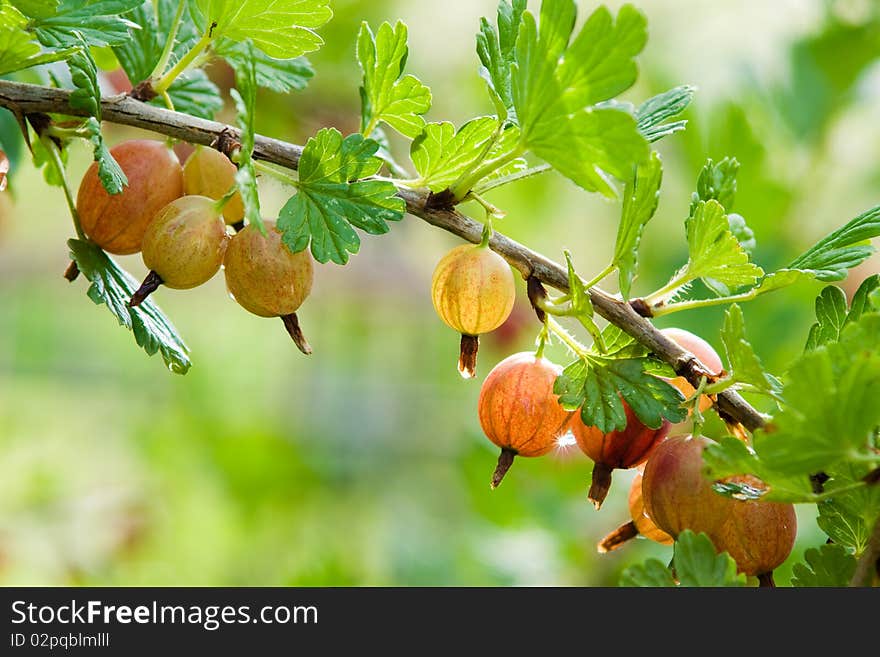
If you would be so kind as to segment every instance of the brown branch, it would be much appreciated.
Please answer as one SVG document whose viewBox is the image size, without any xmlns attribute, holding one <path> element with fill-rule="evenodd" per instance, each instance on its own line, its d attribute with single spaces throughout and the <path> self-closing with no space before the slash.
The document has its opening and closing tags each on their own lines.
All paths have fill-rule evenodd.
<svg viewBox="0 0 880 657">
<path fill-rule="evenodd" d="M 240 137 L 240 131 L 234 127 L 149 105 L 124 95 L 101 99 L 102 117 L 105 121 L 144 129 L 195 144 L 212 145 L 220 135 L 236 138 Z M 661 333 L 629 304 L 594 287 L 589 293 L 597 313 L 626 332 L 670 365 L 696 387 L 707 370 L 690 354 Z M 0 106 L 22 115 L 34 113 L 56 113 L 85 117 L 85 111 L 69 107 L 70 91 L 0 80 Z M 490 242 L 490 247 L 502 256 L 527 279 L 530 275 L 561 292 L 568 292 L 567 269 L 496 231 Z M 446 209 L 430 202 L 428 190 L 414 190 L 400 187 L 397 194 L 405 200 L 408 212 L 428 223 L 474 243 L 480 243 L 483 225 L 453 209 Z M 766 424 L 766 418 L 735 392 L 727 390 L 718 395 L 717 410 L 724 419 L 740 422 L 751 431 Z M 301 146 L 258 135 L 255 139 L 254 158 L 292 169 L 297 168 L 302 151 Z"/>
</svg>

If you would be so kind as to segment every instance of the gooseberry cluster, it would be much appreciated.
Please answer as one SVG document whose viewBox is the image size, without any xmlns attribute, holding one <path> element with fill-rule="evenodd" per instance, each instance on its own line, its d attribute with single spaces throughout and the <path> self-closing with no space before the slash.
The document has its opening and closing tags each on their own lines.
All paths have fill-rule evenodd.
<svg viewBox="0 0 880 657">
<path fill-rule="evenodd" d="M 205 284 L 223 268 L 228 292 L 239 305 L 251 313 L 264 317 L 280 317 L 302 353 L 311 353 L 295 314 L 310 293 L 313 280 L 313 264 L 308 250 L 293 253 L 283 244 L 280 233 L 272 222 L 264 222 L 265 234 L 254 225 L 245 223 L 244 205 L 235 183 L 237 168 L 227 156 L 212 148 L 197 146 L 182 166 L 174 150 L 164 141 L 132 138 L 113 147 L 111 153 L 127 177 L 128 183 L 120 194 L 110 195 L 100 181 L 97 164 L 93 162 L 82 178 L 77 195 L 76 208 L 81 228 L 87 237 L 109 253 L 120 255 L 140 253 L 149 273 L 129 301 L 130 307 L 137 307 L 161 285 L 174 289 L 189 289 Z"/>
<path fill-rule="evenodd" d="M 499 485 L 516 457 L 539 457 L 557 449 L 565 435 L 572 435 L 580 450 L 594 463 L 588 497 L 598 510 L 610 489 L 614 469 L 637 469 L 630 486 L 628 503 L 631 519 L 603 538 L 597 547 L 600 552 L 614 551 L 638 535 L 662 544 L 670 544 L 686 529 L 707 534 L 719 552 L 726 552 L 736 561 L 738 572 L 757 577 L 762 585 L 773 585 L 772 572 L 790 555 L 797 532 L 794 505 L 729 498 L 718 493 L 703 472 L 702 450 L 712 441 L 700 436 L 670 435 L 671 424 L 666 419 L 655 429 L 644 424 L 621 396 L 626 418 L 625 428 L 606 432 L 584 423 L 581 413 L 565 410 L 553 388 L 563 369 L 543 356 L 543 340 L 537 352 L 519 352 L 508 356 L 494 366 L 483 381 L 478 400 L 478 419 L 485 436 L 502 450 L 490 482 L 493 489 Z M 489 249 L 485 243 L 455 247 L 441 259 L 433 274 L 432 297 L 435 309 L 444 322 L 462 335 L 459 371 L 467 378 L 474 376 L 479 335 L 494 330 L 508 318 L 516 295 L 511 270 L 504 259 Z M 696 357 L 706 372 L 719 377 L 724 369 L 720 356 L 703 338 L 679 328 L 666 328 L 660 332 Z M 698 392 L 683 376 L 667 380 L 688 399 Z M 705 393 L 692 403 L 703 412 L 715 401 Z"/>
</svg>

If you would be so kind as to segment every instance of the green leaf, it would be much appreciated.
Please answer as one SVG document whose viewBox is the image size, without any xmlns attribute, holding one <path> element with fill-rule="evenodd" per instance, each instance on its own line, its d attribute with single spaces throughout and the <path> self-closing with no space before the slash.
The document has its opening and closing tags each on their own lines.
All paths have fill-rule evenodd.
<svg viewBox="0 0 880 657">
<path fill-rule="evenodd" d="M 76 52 L 77 48 L 66 48 L 61 50 L 42 52 L 39 44 L 33 40 L 33 35 L 28 31 L 29 23 L 27 16 L 13 5 L 0 3 L 0 76 L 20 70 L 65 59 Z M 19 7 L 31 11 L 36 11 L 38 3 L 26 3 L 18 2 Z M 52 5 L 48 4 L 43 8 L 47 11 L 52 11 Z"/>
<path fill-rule="evenodd" d="M 775 382 L 765 371 L 751 344 L 746 340 L 743 313 L 738 304 L 732 304 L 726 312 L 725 320 L 721 335 L 728 361 L 730 365 L 730 376 L 740 383 L 746 383 L 750 384 L 760 391 L 770 392 L 776 390 Z"/>
<path fill-rule="evenodd" d="M 710 158 L 698 176 L 697 189 L 693 196 L 690 212 L 694 214 L 700 201 L 716 200 L 729 213 L 733 208 L 736 191 L 736 177 L 740 166 L 738 161 L 734 158 L 725 157 L 722 161 L 716 163 Z"/>
<path fill-rule="evenodd" d="M 804 354 L 790 369 L 784 392 L 786 406 L 774 418 L 775 430 L 771 433 L 760 431 L 754 435 L 754 447 L 760 458 L 769 467 L 782 474 L 810 474 L 834 469 L 835 464 L 851 458 L 880 461 L 880 457 L 870 449 L 870 436 L 880 422 L 880 364 L 880 313 L 870 313 L 845 328 L 838 341 Z"/>
<path fill-rule="evenodd" d="M 41 49 L 38 43 L 34 42 L 31 36 L 25 29 L 27 25 L 27 18 L 13 6 L 5 4 L 0 6 L 0 75 L 6 74 L 33 66 L 32 61 L 39 56 Z"/>
<path fill-rule="evenodd" d="M 827 286 L 815 300 L 815 310 L 817 322 L 811 327 L 805 350 L 811 351 L 830 342 L 836 342 L 839 338 L 848 315 L 846 295 L 838 286 Z"/>
<path fill-rule="evenodd" d="M 276 59 L 260 51 L 254 51 L 257 85 L 281 93 L 288 93 L 292 91 L 304 89 L 314 75 L 314 71 L 308 59 L 302 56 L 288 59 Z M 248 57 L 246 48 L 243 44 L 228 40 L 222 40 L 215 49 L 216 53 L 226 59 L 236 70 L 245 64 L 242 59 Z"/>
<path fill-rule="evenodd" d="M 383 234 L 389 231 L 387 221 L 399 221 L 405 213 L 405 203 L 396 193 L 396 187 L 390 181 L 360 180 L 378 173 L 383 161 L 374 156 L 379 144 L 356 133 L 343 138 L 338 130 L 325 128 L 309 139 L 303 151 L 299 165 L 298 193 L 290 198 L 281 210 L 276 226 L 283 232 L 283 241 L 293 253 L 300 251 L 310 244 L 312 254 L 318 262 L 324 263 L 329 260 L 339 264 L 346 264 L 350 254 L 359 251 L 360 240 L 354 229 L 358 228 L 370 234 Z"/>
<path fill-rule="evenodd" d="M 716 200 L 727 212 L 728 228 L 746 254 L 751 254 L 756 245 L 754 233 L 748 226 L 741 215 L 730 212 L 734 205 L 736 190 L 736 178 L 740 165 L 735 158 L 727 157 L 717 163 L 709 159 L 698 177 L 697 190 L 693 195 L 690 211 L 692 217 L 701 201 Z M 728 296 L 732 294 L 731 286 L 722 281 L 709 277 L 703 277 L 704 284 L 718 296 Z"/>
<path fill-rule="evenodd" d="M 804 474 L 793 475 L 780 473 L 761 460 L 756 453 L 738 438 L 731 436 L 723 436 L 704 450 L 703 455 L 706 475 L 715 481 L 743 474 L 750 474 L 760 479 L 768 488 L 757 490 L 750 486 L 737 483 L 725 482 L 714 487 L 717 492 L 740 499 L 759 499 L 770 501 L 796 503 L 815 502 L 817 497 L 813 491 L 808 476 Z"/>
<path fill-rule="evenodd" d="M 170 32 L 177 8 L 177 0 L 158 0 L 154 9 L 153 0 L 148 0 L 126 17 L 141 28 L 132 31 L 132 38 L 111 47 L 130 81 L 135 85 L 147 79 L 152 73 L 161 56 L 165 42 L 159 38 Z M 223 106 L 223 100 L 219 90 L 202 69 L 193 69 L 176 78 L 168 90 L 168 94 L 176 110 L 201 118 L 212 119 Z M 178 28 L 177 38 L 173 50 L 174 59 L 182 57 L 198 38 L 198 32 L 188 13 L 184 12 Z M 150 101 L 152 105 L 165 107 L 164 98 L 158 97 Z"/>
<path fill-rule="evenodd" d="M 563 102 L 571 109 L 586 107 L 615 97 L 632 86 L 637 78 L 639 72 L 634 59 L 643 49 L 647 41 L 647 21 L 644 15 L 632 5 L 626 4 L 619 9 L 616 19 L 607 7 L 601 6 L 590 15 L 577 35 L 568 47 L 555 73 L 564 91 Z M 559 20 L 557 26 L 563 29 L 568 18 L 568 9 L 558 10 L 551 9 L 548 15 Z M 574 4 L 568 0 L 543 0 L 541 16 L 541 29 L 544 29 L 544 5 L 570 6 Z"/>
<path fill-rule="evenodd" d="M 563 175 L 589 192 L 599 192 L 611 199 L 617 196 L 611 175 L 620 180 L 626 180 L 635 166 L 649 155 L 648 144 L 637 131 L 634 118 L 629 114 L 618 109 L 590 109 L 566 115 L 558 115 L 552 120 L 548 119 L 532 130 L 525 142 L 526 146 Z"/>
<path fill-rule="evenodd" d="M 857 564 L 855 557 L 841 545 L 827 544 L 817 548 L 807 549 L 804 554 L 806 564 L 798 563 L 792 567 L 792 577 L 791 584 L 795 587 L 847 587 L 855 572 Z"/>
<path fill-rule="evenodd" d="M 643 230 L 656 211 L 659 201 L 659 193 L 662 180 L 662 164 L 658 153 L 652 152 L 650 158 L 638 166 L 633 177 L 627 184 L 625 192 L 621 218 L 617 235 L 613 263 L 618 268 L 620 291 L 624 298 L 628 298 L 632 282 L 636 276 L 638 263 L 638 250 Z"/>
<path fill-rule="evenodd" d="M 744 217 L 736 213 L 728 213 L 728 222 L 730 230 L 746 253 L 750 255 L 752 254 L 757 245 L 754 232 L 748 226 L 745 221 Z"/>
<path fill-rule="evenodd" d="M 401 20 L 393 27 L 385 21 L 374 36 L 367 22 L 362 22 L 357 43 L 357 58 L 363 73 L 363 83 L 361 89 L 362 113 L 361 132 L 367 137 L 381 121 L 410 138 L 416 138 L 426 126 L 422 115 L 431 108 L 431 91 L 412 75 L 402 75 L 408 53 L 407 38 L 407 27 Z"/>
<path fill-rule="evenodd" d="M 755 290 L 755 296 L 787 287 L 796 283 L 815 280 L 815 275 L 811 272 L 792 269 L 780 269 L 778 271 L 765 275 L 760 281 Z"/>
<path fill-rule="evenodd" d="M 522 15 L 526 8 L 527 0 L 513 0 L 512 4 L 507 0 L 500 0 L 497 13 L 497 28 L 491 25 L 485 17 L 480 19 L 480 31 L 477 35 L 477 54 L 482 64 L 480 73 L 487 83 L 493 101 L 506 117 L 513 109 L 513 100 L 511 88 L 511 72 L 515 59 L 515 47 Z"/>
<path fill-rule="evenodd" d="M 437 192 L 446 189 L 462 175 L 471 171 L 483 158 L 494 159 L 510 152 L 517 146 L 520 131 L 514 126 L 509 126 L 502 134 L 500 138 L 489 150 L 488 155 L 484 154 L 494 137 L 499 124 L 497 118 L 488 116 L 473 119 L 462 125 L 457 132 L 453 124 L 448 122 L 427 124 L 423 132 L 411 143 L 411 159 L 419 175 L 418 184 Z"/>
<path fill-rule="evenodd" d="M 681 120 L 669 123 L 663 123 L 668 119 L 676 116 L 683 112 L 691 102 L 696 91 L 695 86 L 681 85 L 647 100 L 638 107 L 635 113 L 638 130 L 646 140 L 652 143 L 664 137 L 685 129 L 687 121 Z"/>
<path fill-rule="evenodd" d="M 225 37 L 234 41 L 251 40 L 256 48 L 276 59 L 291 59 L 319 49 L 325 41 L 314 31 L 326 24 L 333 16 L 329 0 L 193 0 L 199 13 L 198 22 L 204 34 L 210 30 L 213 39 L 218 40 Z"/>
<path fill-rule="evenodd" d="M 131 30 L 131 37 L 112 46 L 113 52 L 132 84 L 136 85 L 148 78 L 159 61 L 164 45 L 160 40 L 161 35 L 170 33 L 171 25 L 161 24 L 160 18 L 170 12 L 173 17 L 176 0 L 159 0 L 154 10 L 153 0 L 146 0 L 126 17 L 139 28 Z M 178 34 L 178 42 L 173 49 L 176 58 L 182 57 L 181 36 L 187 34 L 187 25 L 195 29 L 190 20 L 188 14 L 184 12 Z"/>
<path fill-rule="evenodd" d="M 48 5 L 39 4 L 40 9 L 31 18 L 29 27 L 43 45 L 51 47 L 68 46 L 76 46 L 82 41 L 94 46 L 106 46 L 119 43 L 130 38 L 130 30 L 138 27 L 122 15 L 141 5 L 142 0 L 61 0 L 54 12 L 50 14 Z M 23 3 L 32 9 L 38 6 L 37 3 Z"/>
<path fill-rule="evenodd" d="M 874 527 L 880 517 L 880 487 L 873 485 L 853 487 L 854 483 L 861 481 L 870 470 L 871 465 L 861 465 L 847 464 L 839 469 L 831 472 L 831 478 L 825 485 L 825 489 L 833 495 L 818 504 L 819 515 L 817 519 L 818 526 L 836 543 L 852 549 L 859 556 L 867 547 Z"/>
<path fill-rule="evenodd" d="M 223 108 L 223 99 L 219 90 L 202 69 L 193 69 L 176 78 L 168 90 L 175 110 L 201 118 L 212 119 L 219 110 Z M 151 100 L 151 104 L 162 105 L 161 97 Z"/>
<path fill-rule="evenodd" d="M 746 575 L 737 573 L 736 563 L 727 552 L 719 554 L 709 538 L 705 533 L 696 534 L 687 528 L 678 535 L 674 548 L 673 566 L 681 587 L 737 587 L 746 585 Z"/>
<path fill-rule="evenodd" d="M 71 107 L 84 110 L 91 116 L 101 120 L 101 92 L 97 77 L 97 67 L 87 47 L 82 43 L 82 49 L 77 52 L 67 61 L 71 76 L 71 80 L 76 89 L 71 93 L 69 102 Z"/>
<path fill-rule="evenodd" d="M 874 252 L 874 248 L 867 241 L 880 235 L 880 205 L 859 215 L 821 240 L 791 263 L 788 268 L 811 271 L 820 281 L 831 282 L 845 278 L 848 270 L 860 264 Z"/>
<path fill-rule="evenodd" d="M 880 310 L 880 298 L 879 300 L 876 293 L 880 286 L 880 274 L 873 274 L 863 280 L 859 287 L 853 296 L 849 312 L 846 319 L 845 324 L 859 321 L 863 314 Z"/>
<path fill-rule="evenodd" d="M 642 423 L 651 428 L 660 428 L 664 417 L 673 423 L 682 421 L 688 412 L 680 406 L 684 398 L 678 390 L 661 379 L 645 371 L 649 363 L 648 358 L 612 358 L 592 356 L 588 359 L 580 358 L 565 368 L 555 382 L 554 391 L 559 397 L 559 403 L 569 410 L 580 410 L 582 421 L 589 426 L 595 426 L 604 433 L 624 429 L 627 423 L 623 400 L 627 403 Z"/>
<path fill-rule="evenodd" d="M 159 352 L 168 368 L 174 373 L 185 374 L 190 367 L 189 350 L 178 335 L 176 330 L 150 298 L 134 309 L 128 306 L 128 301 L 139 286 L 138 282 L 122 269 L 103 251 L 93 243 L 72 238 L 68 243 L 73 258 L 81 271 L 91 283 L 87 295 L 97 304 L 105 304 L 121 324 L 133 332 L 136 342 L 149 356 Z"/>
<path fill-rule="evenodd" d="M 745 574 L 738 574 L 736 564 L 732 557 L 726 552 L 718 554 L 709 537 L 704 533 L 695 534 L 692 530 L 686 529 L 680 533 L 674 545 L 674 553 L 672 565 L 675 575 L 659 561 L 655 559 L 627 568 L 622 575 L 619 586 L 657 587 L 741 587 L 746 585 L 747 581 Z"/>
<path fill-rule="evenodd" d="M 594 315 L 594 310 L 589 290 L 576 271 L 569 251 L 565 249 L 564 254 L 567 265 L 569 287 L 570 307 L 569 314 L 578 320 L 591 335 L 600 352 L 604 353 L 605 349 L 600 330 L 593 319 Z"/>
<path fill-rule="evenodd" d="M 608 324 L 602 332 L 602 343 L 605 347 L 604 356 L 618 358 L 638 358 L 646 356 L 650 353 L 649 349 L 638 342 L 630 335 L 614 324 Z"/>
<path fill-rule="evenodd" d="M 592 104 L 608 99 L 629 87 L 635 79 L 636 69 L 632 59 L 645 43 L 645 18 L 628 4 L 622 7 L 615 22 L 603 6 L 595 11 L 569 46 L 576 10 L 573 0 L 544 0 L 541 6 L 540 32 L 535 18 L 529 11 L 523 12 L 515 50 L 515 63 L 512 69 L 512 93 L 524 145 L 564 175 L 588 191 L 597 191 L 612 198 L 617 194 L 612 178 L 627 180 L 636 164 L 649 155 L 648 141 L 639 133 L 634 115 L 619 105 L 598 107 Z"/>
<path fill-rule="evenodd" d="M 627 567 L 623 572 L 618 586 L 625 587 L 653 587 L 655 588 L 676 587 L 676 582 L 668 568 L 663 563 L 656 559 L 649 559 L 642 563 Z"/>
<path fill-rule="evenodd" d="M 838 341 L 845 326 L 860 319 L 865 312 L 876 311 L 878 307 L 871 297 L 872 293 L 880 287 L 880 275 L 874 274 L 864 280 L 854 295 L 851 307 L 848 311 L 845 292 L 836 286 L 826 286 L 815 301 L 815 309 L 817 322 L 811 327 L 805 350 L 810 351 L 829 343 Z"/>
<path fill-rule="evenodd" d="M 93 156 L 98 165 L 98 174 L 102 184 L 109 194 L 117 194 L 122 192 L 124 186 L 128 184 L 127 176 L 112 156 L 103 139 L 100 123 L 93 117 L 89 117 L 85 125 L 90 135 L 89 139 L 93 147 Z"/>
<path fill-rule="evenodd" d="M 746 286 L 754 286 L 764 273 L 762 269 L 749 261 L 748 255 L 731 232 L 723 206 L 716 200 L 698 201 L 692 216 L 686 222 L 687 237 L 690 257 L 684 275 L 676 275 L 689 281 L 701 278 L 712 279 L 731 288 Z"/>
<path fill-rule="evenodd" d="M 36 18 L 45 18 L 50 17 L 56 14 L 58 9 L 59 0 L 11 0 L 10 4 L 18 8 L 20 12 L 28 16 Z"/>
<path fill-rule="evenodd" d="M 240 66 L 236 71 L 237 89 L 231 89 L 230 93 L 236 105 L 237 122 L 241 132 L 240 139 L 241 145 L 237 161 L 238 169 L 235 180 L 243 202 L 247 223 L 255 225 L 264 236 L 266 231 L 261 214 L 256 172 L 253 160 L 255 136 L 256 78 L 255 57 L 244 57 L 238 62 Z M 248 50 L 254 48 L 249 41 L 244 43 Z"/>
</svg>

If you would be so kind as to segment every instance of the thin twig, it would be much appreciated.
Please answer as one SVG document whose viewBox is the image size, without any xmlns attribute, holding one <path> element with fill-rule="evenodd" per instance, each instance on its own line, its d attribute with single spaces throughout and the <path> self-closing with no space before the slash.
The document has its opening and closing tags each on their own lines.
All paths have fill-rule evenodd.
<svg viewBox="0 0 880 657">
<path fill-rule="evenodd" d="M 237 138 L 240 134 L 237 129 L 221 123 L 198 118 L 146 104 L 124 95 L 102 99 L 102 120 L 144 129 L 195 144 L 210 145 L 223 133 Z M 619 327 L 670 365 L 696 387 L 707 370 L 685 350 L 658 330 L 627 303 L 593 287 L 589 292 L 596 312 L 611 323 Z M 22 115 L 37 112 L 84 116 L 86 111 L 69 107 L 70 91 L 15 82 L 0 80 L 0 106 Z M 496 231 L 488 244 L 526 278 L 533 276 L 545 284 L 565 293 L 569 291 L 567 270 L 559 264 Z M 474 243 L 481 241 L 482 225 L 454 209 L 437 208 L 428 203 L 429 191 L 398 187 L 398 195 L 405 200 L 408 212 L 428 223 Z M 766 424 L 766 418 L 734 391 L 726 390 L 719 394 L 716 404 L 720 415 L 725 419 L 739 422 L 752 431 Z M 255 139 L 254 158 L 292 169 L 297 169 L 302 152 L 301 146 L 258 135 Z"/>
</svg>

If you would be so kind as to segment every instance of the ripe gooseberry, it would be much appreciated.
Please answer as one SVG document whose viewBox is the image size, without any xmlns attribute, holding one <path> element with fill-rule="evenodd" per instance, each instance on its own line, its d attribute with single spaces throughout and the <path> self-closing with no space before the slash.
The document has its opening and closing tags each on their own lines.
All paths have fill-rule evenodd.
<svg viewBox="0 0 880 657">
<path fill-rule="evenodd" d="M 182 196 L 167 205 L 157 214 L 148 226 L 143 238 L 142 255 L 144 263 L 150 271 L 140 288 L 132 296 L 129 305 L 135 307 L 141 303 L 162 284 L 174 289 L 189 289 L 205 283 L 219 271 L 230 238 L 215 200 L 204 196 Z"/>
<path fill-rule="evenodd" d="M 458 366 L 459 371 L 466 379 L 474 376 L 480 335 L 494 330 L 503 324 L 512 311 L 516 292 L 512 270 L 507 262 L 499 255 L 484 245 L 465 244 L 453 248 L 439 262 L 434 271 L 432 281 L 432 300 L 436 312 L 447 325 L 461 334 L 460 355 Z"/>
<path fill-rule="evenodd" d="M 512 464 L 515 456 L 536 457 L 546 454 L 556 446 L 558 438 L 566 432 L 570 414 L 558 403 L 558 397 L 553 391 L 555 380 L 562 373 L 562 368 L 543 357 L 538 357 L 532 352 L 520 352 L 509 356 L 500 362 L 491 370 L 482 384 L 478 401 L 478 411 L 481 427 L 487 438 L 502 449 L 491 482 L 491 488 L 496 488 Z"/>
<path fill-rule="evenodd" d="M 140 251 L 144 234 L 151 220 L 167 204 L 183 195 L 183 177 L 181 165 L 173 150 L 164 142 L 155 140 L 135 139 L 120 143 L 109 150 L 128 179 L 128 183 L 119 194 L 110 195 L 99 179 L 97 162 L 91 164 L 81 180 L 76 201 L 76 207 L 82 229 L 88 237 L 106 251 L 120 256 Z"/>
<path fill-rule="evenodd" d="M 600 553 L 604 553 L 618 549 L 627 541 L 638 536 L 642 536 L 655 542 L 666 545 L 670 545 L 675 541 L 669 534 L 659 528 L 647 514 L 645 510 L 642 491 L 644 464 L 637 468 L 637 472 L 632 480 L 628 497 L 628 507 L 631 519 L 604 537 L 597 546 Z"/>
<path fill-rule="evenodd" d="M 696 357 L 708 370 L 713 376 L 719 376 L 723 373 L 724 367 L 719 355 L 709 343 L 702 338 L 688 331 L 678 328 L 672 327 L 663 329 L 660 332 Z M 667 381 L 682 393 L 686 399 L 690 398 L 696 390 L 685 377 L 679 376 Z M 701 395 L 699 402 L 699 411 L 707 411 L 712 405 L 712 400 L 706 395 Z"/>
<path fill-rule="evenodd" d="M 311 354 L 311 349 L 300 329 L 296 311 L 310 294 L 313 281 L 313 260 L 307 248 L 293 254 L 282 241 L 282 235 L 273 222 L 263 221 L 266 231 L 265 237 L 254 224 L 249 224 L 231 238 L 224 259 L 224 273 L 228 291 L 235 301 L 249 312 L 262 317 L 281 317 L 289 333 L 299 349 L 306 354 Z"/>
<path fill-rule="evenodd" d="M 735 561 L 739 572 L 757 576 L 763 586 L 773 586 L 772 572 L 787 559 L 793 547 L 797 530 L 796 514 L 793 504 L 729 498 L 718 493 L 712 487 L 713 482 L 703 475 L 703 450 L 712 443 L 707 437 L 672 436 L 658 446 L 646 463 L 642 487 L 646 512 L 659 528 L 676 537 L 685 529 L 707 534 L 718 552 L 728 552 Z M 761 485 L 754 477 L 744 475 L 730 479 L 735 482 Z"/>
<path fill-rule="evenodd" d="M 183 172 L 184 190 L 187 195 L 200 195 L 215 199 L 222 199 L 236 184 L 235 179 L 237 168 L 226 155 L 215 149 L 202 146 L 197 146 L 184 163 Z M 242 221 L 245 213 L 243 202 L 240 193 L 236 192 L 223 207 L 222 213 L 226 223 L 232 225 Z"/>
<path fill-rule="evenodd" d="M 621 399 L 625 411 L 626 425 L 623 430 L 615 430 L 605 433 L 595 426 L 586 425 L 582 420 L 580 413 L 575 413 L 571 420 L 570 428 L 581 450 L 594 462 L 588 498 L 598 510 L 608 494 L 612 481 L 612 470 L 617 469 L 627 469 L 635 467 L 644 462 L 652 451 L 668 434 L 671 425 L 665 418 L 659 427 L 653 428 L 646 425 L 638 418 L 629 405 Z"/>
</svg>

